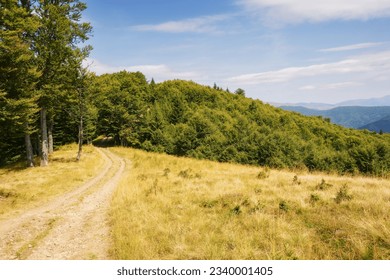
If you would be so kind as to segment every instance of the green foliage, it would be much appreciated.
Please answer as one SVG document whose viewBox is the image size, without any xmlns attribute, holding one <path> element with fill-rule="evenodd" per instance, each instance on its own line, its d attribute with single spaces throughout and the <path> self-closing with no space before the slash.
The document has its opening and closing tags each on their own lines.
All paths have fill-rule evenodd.
<svg viewBox="0 0 390 280">
<path fill-rule="evenodd" d="M 332 184 L 326 183 L 327 182 L 323 179 L 322 179 L 321 183 L 319 183 L 316 187 L 317 190 L 326 190 L 330 188 L 331 186 L 332 188 Z"/>
<path fill-rule="evenodd" d="M 23 151 L 24 147 L 23 138 L 27 135 L 31 135 L 35 130 L 34 126 L 36 119 L 37 108 L 36 101 L 38 96 L 35 87 L 38 78 L 40 74 L 35 64 L 36 60 L 34 53 L 31 49 L 34 34 L 38 27 L 38 19 L 32 15 L 27 6 L 22 6 L 17 0 L 2 0 L 0 11 L 0 116 L 0 165 L 5 163 L 10 160 L 20 158 L 18 157 Z"/>
<path fill-rule="evenodd" d="M 91 30 L 89 23 L 81 23 L 81 13 L 87 6 L 78 0 L 35 1 L 0 0 L 0 92 L 4 94 L 1 101 L 4 109 L 0 117 L 0 142 L 4 143 L 0 147 L 0 164 L 16 159 L 23 153 L 23 145 L 27 153 L 28 162 L 32 162 L 31 158 L 33 151 L 38 155 L 41 140 L 46 140 L 47 136 L 39 138 L 39 131 L 44 135 L 47 129 L 45 125 L 46 121 L 39 123 L 38 118 L 39 109 L 45 112 L 41 117 L 47 114 L 50 128 L 54 127 L 55 136 L 58 145 L 74 141 L 77 137 L 81 111 L 86 124 L 85 129 L 87 139 L 91 139 L 94 133 L 93 121 L 97 119 L 96 109 L 87 104 L 80 81 L 80 75 L 83 71 L 82 62 L 91 49 L 90 45 L 80 48 L 80 44 L 86 41 Z M 31 147 L 31 138 L 34 142 Z"/>
<path fill-rule="evenodd" d="M 213 88 L 199 85 L 193 82 L 177 80 L 149 84 L 141 73 L 120 72 L 95 77 L 91 85 L 96 100 L 95 105 L 98 109 L 97 134 L 113 137 L 117 145 L 123 145 L 176 155 L 227 162 L 267 166 L 275 168 L 294 168 L 343 173 L 360 173 L 376 175 L 387 175 L 390 167 L 390 147 L 388 135 L 375 135 L 366 132 L 343 128 L 332 124 L 321 118 L 309 117 L 275 108 L 262 102 L 226 92 L 217 87 Z"/>
<path fill-rule="evenodd" d="M 242 213 L 242 211 L 240 205 L 239 205 L 235 206 L 235 207 L 230 210 L 232 211 L 230 211 L 232 215 L 238 215 Z"/>
<path fill-rule="evenodd" d="M 243 89 L 239 88 L 235 91 L 235 95 L 236 93 L 237 95 L 245 97 L 245 91 Z"/>
<path fill-rule="evenodd" d="M 186 179 L 190 179 L 199 178 L 197 179 L 201 178 L 201 175 L 199 173 L 195 173 L 190 169 L 185 169 L 187 170 L 183 170 L 179 172 L 178 176 L 183 178 Z"/>
<path fill-rule="evenodd" d="M 279 209 L 285 212 L 288 212 L 290 208 L 287 202 L 283 200 L 284 201 L 280 201 L 279 204 Z"/>
<path fill-rule="evenodd" d="M 300 185 L 301 183 L 301 182 L 296 174 L 293 178 L 293 184 Z"/>
<path fill-rule="evenodd" d="M 335 202 L 338 204 L 344 201 L 347 201 L 352 199 L 354 197 L 350 194 L 349 193 L 347 185 L 345 185 L 341 187 L 337 193 L 336 197 L 335 198 Z"/>
<path fill-rule="evenodd" d="M 262 170 L 257 174 L 257 178 L 260 179 L 264 179 L 269 178 L 270 174 L 270 172 L 269 168 L 265 167 L 267 168 L 264 168 L 264 170 Z"/>
<path fill-rule="evenodd" d="M 311 194 L 310 197 L 309 201 L 312 206 L 313 206 L 318 202 L 320 201 L 320 196 L 317 194 Z"/>
</svg>

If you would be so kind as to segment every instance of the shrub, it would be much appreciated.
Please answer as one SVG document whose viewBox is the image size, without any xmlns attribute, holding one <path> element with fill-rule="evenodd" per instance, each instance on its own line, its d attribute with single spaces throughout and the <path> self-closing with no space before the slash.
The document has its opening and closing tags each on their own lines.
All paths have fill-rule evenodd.
<svg viewBox="0 0 390 280">
<path fill-rule="evenodd" d="M 165 168 L 164 171 L 163 177 L 164 175 L 164 177 L 168 177 L 169 173 L 170 173 L 170 169 L 169 168 Z"/>
<path fill-rule="evenodd" d="M 319 183 L 316 187 L 317 190 L 326 190 L 333 186 L 332 184 L 326 183 L 324 179 L 322 179 L 321 183 Z"/>
<path fill-rule="evenodd" d="M 201 207 L 206 208 L 212 208 L 219 202 L 216 200 L 212 200 L 208 201 L 205 201 L 201 202 Z"/>
<path fill-rule="evenodd" d="M 284 201 L 280 201 L 279 204 L 279 209 L 283 211 L 288 212 L 289 208 L 289 207 L 286 201 L 282 200 Z"/>
<path fill-rule="evenodd" d="M 296 174 L 293 178 L 293 184 L 295 184 L 300 185 L 301 183 L 301 182 Z"/>
<path fill-rule="evenodd" d="M 239 215 L 242 211 L 241 212 L 241 207 L 238 205 L 236 206 L 232 209 L 231 208 L 231 212 L 230 210 L 231 214 L 235 215 Z"/>
<path fill-rule="evenodd" d="M 188 168 L 190 169 L 183 170 L 179 172 L 178 176 L 186 179 L 201 178 L 201 175 L 198 173 L 193 173 L 192 169 Z"/>
<path fill-rule="evenodd" d="M 335 202 L 339 204 L 340 203 L 343 201 L 347 201 L 352 199 L 353 197 L 348 192 L 348 188 L 346 184 L 342 186 L 337 193 L 336 197 L 335 198 Z"/>
<path fill-rule="evenodd" d="M 320 201 L 320 196 L 317 194 L 311 194 L 310 197 L 309 201 L 312 206 L 319 201 Z"/>
<path fill-rule="evenodd" d="M 264 170 L 262 170 L 258 173 L 257 178 L 260 179 L 264 179 L 269 178 L 270 174 L 270 172 L 269 168 L 265 167 L 267 168 L 264 168 Z"/>
</svg>

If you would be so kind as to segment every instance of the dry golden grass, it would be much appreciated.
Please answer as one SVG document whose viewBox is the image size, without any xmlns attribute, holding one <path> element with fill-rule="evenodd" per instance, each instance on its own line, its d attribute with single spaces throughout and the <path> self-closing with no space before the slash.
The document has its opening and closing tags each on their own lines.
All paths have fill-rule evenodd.
<svg viewBox="0 0 390 280">
<path fill-rule="evenodd" d="M 19 211 L 39 205 L 47 201 L 54 196 L 62 194 L 80 185 L 87 180 L 95 176 L 99 169 L 102 167 L 103 161 L 99 153 L 92 147 L 84 146 L 84 151 L 80 162 L 76 161 L 77 145 L 67 145 L 54 152 L 50 159 L 50 163 L 48 167 L 22 168 L 23 164 L 15 165 L 0 169 L 0 218 L 7 218 L 15 214 Z"/>
<path fill-rule="evenodd" d="M 117 259 L 390 259 L 390 181 L 383 179 L 353 177 L 341 177 L 323 174 L 297 173 L 230 164 L 223 164 L 207 161 L 179 158 L 122 148 L 113 148 L 112 151 L 128 159 L 132 162 L 114 196 L 110 215 L 112 226 L 113 239 L 112 258 Z"/>
</svg>

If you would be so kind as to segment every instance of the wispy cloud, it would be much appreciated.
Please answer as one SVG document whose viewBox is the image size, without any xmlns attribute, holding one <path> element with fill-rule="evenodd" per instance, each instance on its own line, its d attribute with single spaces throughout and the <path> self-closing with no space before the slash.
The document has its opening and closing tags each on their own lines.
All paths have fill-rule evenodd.
<svg viewBox="0 0 390 280">
<path fill-rule="evenodd" d="M 243 6 L 249 11 L 259 12 L 266 17 L 268 21 L 282 22 L 298 22 L 307 21 L 318 22 L 332 20 L 365 20 L 374 18 L 389 17 L 390 15 L 390 0 L 384 0 L 315 0 L 317 1 L 309 0 L 237 0 L 238 3 Z"/>
<path fill-rule="evenodd" d="M 195 72 L 181 72 L 175 71 L 166 65 L 162 64 L 158 65 L 146 65 L 124 66 L 113 66 L 104 64 L 99 61 L 95 59 L 88 58 L 84 62 L 84 66 L 89 68 L 90 71 L 94 72 L 99 75 L 107 73 L 113 73 L 125 70 L 129 72 L 141 72 L 150 79 L 153 78 L 157 81 L 162 81 L 172 79 L 194 79 L 200 76 Z"/>
<path fill-rule="evenodd" d="M 379 46 L 384 44 L 381 42 L 370 42 L 368 43 L 364 43 L 349 45 L 332 48 L 321 49 L 318 51 L 323 52 L 336 52 L 354 50 L 361 49 L 365 49 L 374 47 Z"/>
<path fill-rule="evenodd" d="M 220 15 L 206 16 L 175 21 L 170 21 L 158 24 L 151 24 L 131 26 L 130 28 L 134 30 L 141 31 L 154 31 L 158 32 L 179 33 L 189 32 L 196 33 L 215 33 L 219 31 L 217 24 L 223 21 L 227 20 L 233 16 L 225 14 L 226 15 Z"/>
<path fill-rule="evenodd" d="M 318 90 L 329 90 L 345 88 L 354 87 L 364 85 L 363 83 L 357 82 L 343 82 L 339 83 L 333 83 L 317 85 L 308 85 L 300 87 L 299 90 L 307 91 Z"/>
<path fill-rule="evenodd" d="M 328 75 L 338 75 L 363 72 L 370 73 L 370 75 L 382 75 L 385 73 L 390 75 L 390 51 L 373 54 L 357 56 L 335 62 L 323 64 L 318 64 L 301 67 L 291 67 L 278 70 L 241 75 L 229 78 L 228 81 L 233 83 L 248 84 L 278 83 L 285 82 L 295 79 L 308 77 L 312 77 Z"/>
</svg>

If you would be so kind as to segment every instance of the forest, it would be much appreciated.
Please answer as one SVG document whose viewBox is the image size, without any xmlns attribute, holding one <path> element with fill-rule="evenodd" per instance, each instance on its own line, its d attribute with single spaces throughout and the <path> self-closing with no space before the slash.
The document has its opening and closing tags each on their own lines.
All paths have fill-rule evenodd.
<svg viewBox="0 0 390 280">
<path fill-rule="evenodd" d="M 345 128 L 331 123 L 328 119 L 320 117 L 307 117 L 300 114 L 283 110 L 245 96 L 245 91 L 241 89 L 231 92 L 218 87 L 203 86 L 191 81 L 174 80 L 157 83 L 150 81 L 140 72 L 132 73 L 124 71 L 111 74 L 97 75 L 88 71 L 82 63 L 93 48 L 85 44 L 92 29 L 90 24 L 81 22 L 81 13 L 87 6 L 76 0 L 41 0 L 37 2 L 9 0 L 1 0 L 0 27 L 0 166 L 15 161 L 26 161 L 28 166 L 49 164 L 49 155 L 56 147 L 73 142 L 79 142 L 78 158 L 82 157 L 82 144 L 117 145 L 180 156 L 243 164 L 315 171 L 335 172 L 341 174 L 363 174 L 379 176 L 388 176 L 390 171 L 390 135 Z"/>
</svg>

